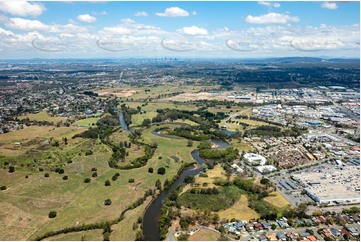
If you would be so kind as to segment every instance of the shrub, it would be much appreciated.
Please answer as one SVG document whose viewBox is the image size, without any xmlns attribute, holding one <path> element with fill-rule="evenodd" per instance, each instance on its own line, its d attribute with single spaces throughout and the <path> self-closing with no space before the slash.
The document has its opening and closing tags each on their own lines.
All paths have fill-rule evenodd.
<svg viewBox="0 0 361 242">
<path fill-rule="evenodd" d="M 112 180 L 115 181 L 117 180 L 118 176 L 114 175 L 113 174 Z"/>
<path fill-rule="evenodd" d="M 55 211 L 50 211 L 48 215 L 49 218 L 55 218 L 57 216 L 57 212 Z"/>
<path fill-rule="evenodd" d="M 84 183 L 90 183 L 91 179 L 89 178 L 85 178 L 84 181 Z"/>
<path fill-rule="evenodd" d="M 93 171 L 97 171 L 97 168 L 94 167 L 90 170 Z"/>
<path fill-rule="evenodd" d="M 151 166 L 149 169 L 148 167 L 148 172 L 151 173 L 153 173 L 153 168 Z"/>
<path fill-rule="evenodd" d="M 85 152 L 85 156 L 88 156 L 93 154 L 94 153 L 90 150 L 88 150 Z"/>
<path fill-rule="evenodd" d="M 39 167 L 39 171 L 41 172 L 45 170 L 41 167 Z"/>
<path fill-rule="evenodd" d="M 30 176 L 26 175 L 25 178 L 28 178 Z"/>
<path fill-rule="evenodd" d="M 105 182 L 105 186 L 110 186 L 111 184 L 109 180 L 106 180 Z"/>
<path fill-rule="evenodd" d="M 8 188 L 6 186 L 2 186 L 1 185 L 0 190 L 6 190 Z"/>
<path fill-rule="evenodd" d="M 63 176 L 63 180 L 68 180 L 68 176 Z"/>
<path fill-rule="evenodd" d="M 9 173 L 11 173 L 15 172 L 15 167 L 11 166 L 9 168 Z"/>
<path fill-rule="evenodd" d="M 45 173 L 44 176 L 45 177 L 49 177 L 49 173 Z"/>
<path fill-rule="evenodd" d="M 261 184 L 266 185 L 270 183 L 270 180 L 267 178 L 262 178 L 260 181 Z"/>
<path fill-rule="evenodd" d="M 163 167 L 160 167 L 157 172 L 159 174 L 164 175 L 166 171 L 167 170 Z"/>
<path fill-rule="evenodd" d="M 189 235 L 187 234 L 182 234 L 178 236 L 177 239 L 179 241 L 188 241 L 189 237 Z"/>
<path fill-rule="evenodd" d="M 92 177 L 94 178 L 98 176 L 98 175 L 96 171 L 92 173 Z"/>
<path fill-rule="evenodd" d="M 131 178 L 127 181 L 130 183 L 134 183 L 136 181 L 132 178 Z"/>
<path fill-rule="evenodd" d="M 187 175 L 184 180 L 185 183 L 189 184 L 190 183 L 194 183 L 195 181 L 195 180 L 194 176 L 190 175 Z"/>
<path fill-rule="evenodd" d="M 104 201 L 104 205 L 108 206 L 112 204 L 112 203 L 111 199 L 107 199 Z"/>
<path fill-rule="evenodd" d="M 57 172 L 59 174 L 63 174 L 64 173 L 64 169 L 62 168 L 56 168 L 55 172 Z"/>
</svg>

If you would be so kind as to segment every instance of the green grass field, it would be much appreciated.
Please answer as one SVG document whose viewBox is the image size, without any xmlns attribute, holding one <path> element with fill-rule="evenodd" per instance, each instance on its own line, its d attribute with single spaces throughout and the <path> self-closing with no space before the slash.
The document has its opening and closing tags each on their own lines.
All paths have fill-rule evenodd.
<svg viewBox="0 0 361 242">
<path fill-rule="evenodd" d="M 150 133 L 155 127 L 146 130 L 142 136 L 146 143 L 158 142 L 158 147 L 153 158 L 143 167 L 130 170 L 117 170 L 109 167 L 107 162 L 111 155 L 110 148 L 94 141 L 80 138 L 74 139 L 69 138 L 69 145 L 62 144 L 58 147 L 48 147 L 45 151 L 46 157 L 41 161 L 46 170 L 41 173 L 37 170 L 32 172 L 17 166 L 15 173 L 9 173 L 5 170 L 1 170 L 0 179 L 0 185 L 7 185 L 7 190 L 0 192 L 0 223 L 5 225 L 0 228 L 1 240 L 5 240 L 9 238 L 16 240 L 23 240 L 34 239 L 48 231 L 57 230 L 67 227 L 109 220 L 117 218 L 124 209 L 144 194 L 145 190 L 153 187 L 157 179 L 161 180 L 170 179 L 175 175 L 183 162 L 188 162 L 192 160 L 190 153 L 195 148 L 187 147 L 187 139 L 172 139 L 154 136 Z M 133 240 L 135 233 L 128 226 L 133 224 L 133 217 L 131 212 L 113 234 L 114 239 L 120 239 Z M 52 132 L 62 134 L 62 128 L 56 130 L 35 127 L 33 135 L 26 134 L 30 140 L 40 134 L 47 137 L 52 136 L 47 133 Z M 64 235 L 60 235 L 51 239 L 79 239 L 83 233 Z M 65 173 L 60 175 L 49 170 L 57 164 L 64 164 Z M 153 167 L 155 171 L 162 166 L 166 168 L 166 175 L 152 174 L 148 173 L 148 168 Z M 126 140 L 128 133 L 124 132 L 110 137 L 117 141 Z M 21 135 L 15 135 L 11 137 L 6 136 L 6 142 L 18 141 Z M 73 162 L 69 164 L 61 163 L 61 157 L 71 157 Z M 52 210 L 57 211 L 58 215 L 53 219 L 48 219 L 48 213 Z M 94 166 L 97 170 L 98 175 L 95 179 L 91 177 L 91 170 Z M 115 182 L 110 179 L 117 171 L 121 174 Z M 99 234 L 90 232 L 88 239 L 96 239 Z M 105 199 L 112 199 L 112 205 L 108 206 L 103 205 Z M 90 148 L 94 153 L 88 156 L 83 153 Z M 143 211 L 142 206 L 133 212 L 140 215 Z M 171 157 L 176 155 L 181 161 L 176 163 Z M 103 185 L 106 180 L 111 180 L 111 186 Z M 84 183 L 83 178 L 91 178 L 90 183 Z M 127 183 L 130 178 L 136 179 L 134 183 Z M 22 220 L 18 221 L 18 213 L 22 213 Z M 47 178 L 43 176 L 45 172 L 51 175 Z M 61 179 L 65 175 L 69 176 L 68 180 Z M 71 132 L 79 131 L 77 129 L 69 128 Z M 25 178 L 26 174 L 30 178 Z M 31 220 L 27 220 L 28 215 Z"/>
<path fill-rule="evenodd" d="M 240 151 L 251 151 L 255 149 L 252 147 L 247 143 L 241 140 L 236 139 L 232 139 L 232 141 L 230 142 L 232 146 Z"/>
<path fill-rule="evenodd" d="M 45 159 L 49 160 L 49 156 L 53 157 L 57 152 L 59 155 L 58 161 L 65 151 L 72 148 L 74 145 L 78 145 L 79 140 L 77 139 L 73 140 L 72 138 L 75 134 L 83 132 L 86 129 L 71 126 L 71 127 L 38 126 L 30 126 L 20 130 L 4 134 L 0 134 L 0 163 L 7 161 L 25 165 L 33 162 L 34 159 L 40 160 Z M 55 148 L 50 145 L 51 140 L 60 142 L 60 148 Z M 62 139 L 66 137 L 68 140 L 69 145 L 65 146 L 64 147 Z M 14 142 L 21 142 L 20 146 Z"/>
<path fill-rule="evenodd" d="M 147 205 L 152 201 L 149 197 L 142 205 L 130 211 L 125 214 L 125 218 L 120 223 L 113 226 L 112 227 L 113 232 L 111 234 L 110 239 L 113 240 L 119 241 L 128 240 L 135 240 L 137 230 L 132 230 L 133 224 L 137 222 L 138 217 L 143 217 L 143 215 Z M 140 226 L 138 223 L 138 228 L 140 228 Z M 127 228 L 129 229 L 124 229 Z"/>
<path fill-rule="evenodd" d="M 131 126 L 137 126 L 141 125 L 144 119 L 148 119 L 152 120 L 152 118 L 154 118 L 157 114 L 156 112 L 150 111 L 151 112 L 147 112 L 142 114 L 138 114 L 132 115 L 132 122 Z"/>
<path fill-rule="evenodd" d="M 52 241 L 102 241 L 103 239 L 103 230 L 101 229 L 96 229 L 94 230 L 84 231 L 72 233 L 64 234 L 59 235 L 47 238 L 47 240 Z"/>
<path fill-rule="evenodd" d="M 128 98 L 130 98 L 134 100 L 141 100 L 149 98 L 159 98 L 159 95 L 169 94 L 183 91 L 188 93 L 197 92 L 204 88 L 203 86 L 182 85 L 161 85 L 163 86 L 158 86 L 142 87 L 141 89 L 137 89 L 137 92 L 133 94 L 133 95 Z M 145 90 L 150 90 L 146 92 Z"/>
<path fill-rule="evenodd" d="M 95 126 L 97 121 L 100 119 L 98 118 L 87 118 L 83 119 L 75 121 L 72 125 L 77 126 L 86 127 Z"/>
<path fill-rule="evenodd" d="M 141 110 L 148 112 L 156 112 L 157 109 L 164 109 L 168 108 L 170 109 L 189 110 L 194 110 L 196 109 L 195 105 L 191 105 L 187 104 L 188 105 L 180 104 L 173 104 L 173 103 L 168 101 L 156 102 L 149 102 L 145 105 L 143 106 L 141 105 L 145 103 L 143 102 L 139 102 L 133 101 L 135 102 L 124 102 L 125 104 L 131 108 L 137 108 L 139 105 L 141 108 Z"/>
<path fill-rule="evenodd" d="M 133 144 L 131 147 L 132 148 L 126 148 L 126 150 L 129 154 L 129 156 L 126 156 L 124 162 L 120 163 L 123 165 L 145 154 L 144 149 L 144 147 L 140 145 Z M 129 137 L 130 132 L 124 131 L 123 129 L 112 134 L 109 138 L 110 141 L 115 145 L 119 145 L 122 140 L 122 142 L 126 141 L 128 144 L 130 141 Z"/>
<path fill-rule="evenodd" d="M 54 122 L 56 124 L 58 122 L 63 121 L 63 122 L 67 120 L 67 117 L 59 117 L 55 116 L 53 117 L 49 115 L 45 112 L 44 111 L 36 114 L 30 114 L 23 116 L 18 116 L 18 119 L 22 119 L 29 118 L 30 120 L 39 121 L 43 121 Z"/>
</svg>

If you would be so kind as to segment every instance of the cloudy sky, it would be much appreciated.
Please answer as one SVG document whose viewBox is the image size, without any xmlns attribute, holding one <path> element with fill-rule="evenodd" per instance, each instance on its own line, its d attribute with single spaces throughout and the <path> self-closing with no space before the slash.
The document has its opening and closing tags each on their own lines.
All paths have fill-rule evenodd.
<svg viewBox="0 0 361 242">
<path fill-rule="evenodd" d="M 268 2 L 264 1 L 242 2 L 184 2 L 180 1 L 168 2 L 100 2 L 69 2 L 61 1 L 57 2 L 25 1 L 0 1 L 0 59 L 33 58 L 63 58 L 146 57 L 200 57 L 245 58 L 297 56 L 344 57 L 360 57 L 360 2 Z"/>
</svg>

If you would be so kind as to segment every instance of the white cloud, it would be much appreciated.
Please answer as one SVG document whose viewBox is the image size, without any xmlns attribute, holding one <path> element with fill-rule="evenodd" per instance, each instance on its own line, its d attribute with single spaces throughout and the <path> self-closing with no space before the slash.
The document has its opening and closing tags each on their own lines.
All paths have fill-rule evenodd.
<svg viewBox="0 0 361 242">
<path fill-rule="evenodd" d="M 41 22 L 37 20 L 31 20 L 20 18 L 10 18 L 8 22 L 5 23 L 6 26 L 10 28 L 15 29 L 27 31 L 47 31 L 50 29 L 48 25 Z"/>
<path fill-rule="evenodd" d="M 40 31 L 52 33 L 80 33 L 87 32 L 87 28 L 75 25 L 76 24 L 71 23 L 63 25 L 55 24 L 57 25 L 49 25 L 42 22 L 38 20 L 32 20 L 20 18 L 8 18 L 4 16 L 0 17 L 0 22 L 2 23 L 9 28 L 14 29 L 21 30 L 29 32 L 30 31 Z"/>
<path fill-rule="evenodd" d="M 114 27 L 104 27 L 104 29 L 103 30 L 108 33 L 113 34 L 125 35 L 134 34 L 136 31 L 133 29 L 122 26 L 116 26 Z"/>
<path fill-rule="evenodd" d="M 32 3 L 25 1 L 15 1 L 11 0 L 9 1 L 0 1 L 0 11 L 2 11 L 8 13 L 12 15 L 21 16 L 38 16 L 42 14 L 46 9 L 44 6 L 38 3 Z"/>
<path fill-rule="evenodd" d="M 280 4 L 276 2 L 260 1 L 259 0 L 258 4 L 266 6 L 270 8 L 275 7 L 275 8 L 279 8 L 281 6 Z"/>
<path fill-rule="evenodd" d="M 197 12 L 196 11 L 192 11 L 192 15 L 197 15 Z"/>
<path fill-rule="evenodd" d="M 144 35 L 151 34 L 161 34 L 165 32 L 160 28 L 155 26 L 147 25 L 139 23 L 136 23 L 133 19 L 127 18 L 128 19 L 123 19 L 121 20 L 121 24 L 117 26 L 106 27 L 105 26 L 101 32 L 101 35 L 121 35 L 140 34 Z"/>
<path fill-rule="evenodd" d="M 139 11 L 141 12 L 137 12 L 133 15 L 136 16 L 140 16 L 147 17 L 148 15 L 148 13 L 143 11 Z"/>
<path fill-rule="evenodd" d="M 247 21 L 245 22 L 256 24 L 286 24 L 290 22 L 299 22 L 300 20 L 299 18 L 294 16 L 290 16 L 286 14 L 273 13 L 269 13 L 269 14 L 258 16 L 254 16 L 248 15 L 245 20 Z"/>
<path fill-rule="evenodd" d="M 167 8 L 163 13 L 156 13 L 157 16 L 164 17 L 185 17 L 189 16 L 189 13 L 185 10 L 178 7 L 169 7 L 171 8 Z"/>
<path fill-rule="evenodd" d="M 338 8 L 337 4 L 334 2 L 323 2 L 321 5 L 322 8 L 330 9 L 333 10 Z"/>
<path fill-rule="evenodd" d="M 0 36 L 3 35 L 14 35 L 14 33 L 10 31 L 4 29 L 0 27 Z"/>
<path fill-rule="evenodd" d="M 98 14 L 100 15 L 105 15 L 109 14 L 105 11 L 103 11 Z"/>
<path fill-rule="evenodd" d="M 191 36 L 202 35 L 208 35 L 208 33 L 207 29 L 205 29 L 200 27 L 194 26 L 190 26 L 192 27 L 183 27 L 182 29 L 178 29 L 178 32 L 180 32 L 187 35 L 193 35 Z"/>
<path fill-rule="evenodd" d="M 91 16 L 88 14 L 84 14 L 82 15 L 78 15 L 77 18 L 79 21 L 90 23 L 96 22 L 96 18 L 92 16 Z"/>
</svg>

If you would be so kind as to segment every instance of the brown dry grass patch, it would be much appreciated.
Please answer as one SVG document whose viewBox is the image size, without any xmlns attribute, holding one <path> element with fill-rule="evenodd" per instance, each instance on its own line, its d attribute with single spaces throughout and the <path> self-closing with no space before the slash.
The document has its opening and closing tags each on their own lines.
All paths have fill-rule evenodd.
<svg viewBox="0 0 361 242">
<path fill-rule="evenodd" d="M 287 207 L 291 205 L 290 204 L 279 192 L 272 192 L 268 197 L 264 198 L 264 202 L 265 201 L 271 204 L 277 208 L 282 209 Z"/>
<path fill-rule="evenodd" d="M 206 229 L 201 228 L 200 230 L 191 236 L 189 238 L 190 241 L 216 241 L 220 236 L 219 234 L 214 231 L 213 231 Z"/>
<path fill-rule="evenodd" d="M 237 219 L 246 220 L 255 219 L 259 218 L 259 216 L 255 211 L 248 207 L 248 198 L 244 195 L 242 195 L 240 199 L 234 204 L 230 207 L 229 208 L 218 213 L 221 219 L 225 218 L 229 220 L 233 218 Z"/>
</svg>

